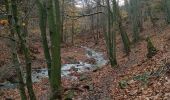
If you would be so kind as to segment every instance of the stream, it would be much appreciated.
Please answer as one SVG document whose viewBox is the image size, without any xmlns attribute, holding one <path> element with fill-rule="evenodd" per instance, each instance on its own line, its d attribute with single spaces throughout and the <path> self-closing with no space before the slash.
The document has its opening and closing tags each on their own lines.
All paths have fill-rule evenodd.
<svg viewBox="0 0 170 100">
<path fill-rule="evenodd" d="M 92 49 L 85 47 L 81 47 L 85 49 L 86 55 L 89 59 L 93 58 L 93 60 L 94 58 L 96 63 L 94 64 L 90 64 L 86 62 L 79 61 L 76 63 L 70 64 L 66 64 L 62 65 L 61 72 L 61 77 L 66 77 L 70 79 L 75 80 L 78 78 L 70 73 L 72 73 L 76 72 L 77 73 L 82 73 L 94 70 L 97 68 L 101 67 L 105 65 L 106 65 L 107 61 L 108 60 L 105 60 L 102 53 L 101 52 L 97 52 Z M 48 69 L 46 68 L 42 68 L 44 69 L 37 69 L 32 71 L 32 79 L 33 83 L 40 82 L 42 79 L 47 78 L 48 78 Z M 14 83 L 6 82 L 4 83 L 0 83 L 0 89 L 16 88 L 17 87 L 17 83 Z"/>
</svg>

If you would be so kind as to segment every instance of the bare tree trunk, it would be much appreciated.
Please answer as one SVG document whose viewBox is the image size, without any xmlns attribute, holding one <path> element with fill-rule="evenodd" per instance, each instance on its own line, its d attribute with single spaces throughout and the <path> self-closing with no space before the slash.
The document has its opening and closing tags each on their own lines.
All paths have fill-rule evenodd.
<svg viewBox="0 0 170 100">
<path fill-rule="evenodd" d="M 72 41 L 71 41 L 74 46 L 74 33 L 75 35 L 74 28 L 74 20 L 72 18 L 72 30 L 71 28 L 72 32 Z"/>
<path fill-rule="evenodd" d="M 47 15 L 48 19 L 49 29 L 51 36 L 51 50 L 52 58 L 51 75 L 50 81 L 51 91 L 51 96 L 50 100 L 61 99 L 61 65 L 60 48 L 61 36 L 60 31 L 61 33 L 60 26 L 61 28 L 60 11 L 59 0 L 48 0 L 47 3 L 48 3 L 47 10 Z"/>
<path fill-rule="evenodd" d="M 163 0 L 163 5 L 165 12 L 166 16 L 166 20 L 169 25 L 170 23 L 170 1 L 168 0 Z"/>
<path fill-rule="evenodd" d="M 113 8 L 113 19 L 115 19 L 115 23 L 116 22 L 119 29 L 119 31 L 121 35 L 124 46 L 124 51 L 125 49 L 126 54 L 129 54 L 130 50 L 130 41 L 126 32 L 124 28 L 123 29 L 122 21 L 120 13 L 116 0 L 112 0 Z"/>
<path fill-rule="evenodd" d="M 95 36 L 95 32 L 94 32 L 94 16 L 93 15 L 89 17 L 91 18 L 91 31 L 93 35 Z M 94 37 L 94 38 L 96 38 Z M 95 39 L 94 40 L 95 40 Z"/>
<path fill-rule="evenodd" d="M 17 76 L 19 80 L 19 88 L 21 99 L 22 100 L 27 100 L 27 97 L 25 91 L 25 86 L 24 88 L 25 85 L 23 80 L 22 71 L 20 67 L 20 64 L 19 59 L 17 53 L 17 49 L 15 37 L 14 32 L 15 31 L 12 27 L 13 25 L 12 21 L 11 6 L 10 8 L 9 3 L 12 3 L 7 1 L 9 0 L 5 0 L 6 4 L 6 8 L 8 15 L 9 27 L 11 35 L 11 38 L 14 40 L 11 41 L 11 45 L 12 57 L 14 66 L 16 70 Z"/>
<path fill-rule="evenodd" d="M 142 29 L 141 26 L 142 28 L 142 24 L 140 20 L 140 11 L 141 13 L 140 6 L 140 1 L 138 0 L 130 0 L 130 6 L 129 4 L 130 9 L 129 14 L 131 17 L 130 16 L 131 20 L 133 29 L 133 41 L 134 43 L 138 42 L 140 37 L 139 38 L 140 29 Z"/>
<path fill-rule="evenodd" d="M 12 11 L 15 23 L 15 28 L 18 36 L 21 43 L 21 47 L 23 51 L 25 56 L 26 70 L 26 83 L 29 95 L 31 100 L 36 100 L 35 94 L 34 93 L 32 83 L 33 85 L 31 75 L 31 62 L 30 53 L 26 43 L 26 39 L 22 37 L 20 29 L 19 21 L 18 16 L 17 1 L 15 0 L 13 0 L 11 1 L 12 5 Z M 24 29 L 27 29 L 26 25 L 25 27 L 24 25 Z M 22 33 L 25 35 L 28 33 Z"/>
<path fill-rule="evenodd" d="M 41 36 L 43 43 L 42 42 L 43 45 L 44 53 L 46 61 L 46 63 L 48 67 L 48 75 L 50 79 L 50 74 L 51 70 L 50 72 L 51 68 L 51 58 L 48 44 L 47 37 L 46 28 L 47 24 L 46 26 L 47 22 L 47 13 L 45 3 L 45 1 L 42 2 L 42 4 L 39 0 L 35 0 L 38 1 L 36 3 L 39 10 L 39 20 L 40 20 L 39 24 L 41 32 Z"/>
<path fill-rule="evenodd" d="M 61 20 L 61 42 L 65 42 L 64 35 L 64 0 L 62 0 L 61 9 L 61 15 L 62 13 L 61 17 L 62 15 Z"/>
<path fill-rule="evenodd" d="M 116 33 L 111 29 L 113 26 L 113 20 L 111 14 L 110 4 L 109 0 L 106 1 L 107 5 L 107 9 L 108 15 L 107 16 L 108 18 L 107 25 L 108 23 L 107 28 L 107 33 L 104 33 L 105 37 L 106 45 L 109 58 L 110 62 L 112 67 L 116 67 L 114 66 L 117 65 L 116 54 Z"/>
<path fill-rule="evenodd" d="M 97 32 L 94 36 L 95 40 L 95 44 L 98 44 L 99 37 L 100 35 L 100 30 L 99 32 L 100 26 L 100 22 L 99 17 L 100 17 L 98 13 L 97 16 Z M 99 9 L 100 3 L 102 1 L 98 0 L 97 3 L 96 7 L 97 5 L 97 12 L 99 12 L 101 10 Z"/>
</svg>

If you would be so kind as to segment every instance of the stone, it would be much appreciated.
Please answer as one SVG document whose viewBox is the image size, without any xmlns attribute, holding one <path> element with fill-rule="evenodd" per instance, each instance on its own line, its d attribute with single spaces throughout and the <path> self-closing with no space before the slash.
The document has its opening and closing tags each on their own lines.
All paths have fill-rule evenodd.
<svg viewBox="0 0 170 100">
<path fill-rule="evenodd" d="M 136 95 L 138 91 L 139 90 L 133 90 L 131 91 L 130 91 L 129 95 L 132 96 Z"/>
<path fill-rule="evenodd" d="M 136 82 L 137 81 L 134 81 L 133 79 L 127 82 L 128 84 L 129 85 L 130 85 Z"/>
</svg>

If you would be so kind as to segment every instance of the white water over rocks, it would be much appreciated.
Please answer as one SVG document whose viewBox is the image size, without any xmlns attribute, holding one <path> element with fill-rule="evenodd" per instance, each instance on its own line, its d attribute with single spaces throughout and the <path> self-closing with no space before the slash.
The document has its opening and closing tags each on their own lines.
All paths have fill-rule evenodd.
<svg viewBox="0 0 170 100">
<path fill-rule="evenodd" d="M 71 73 L 75 72 L 80 73 L 81 73 L 93 70 L 97 68 L 98 67 L 104 66 L 107 62 L 104 58 L 102 53 L 98 52 L 95 51 L 91 49 L 86 47 L 81 47 L 84 48 L 86 50 L 86 54 L 88 58 L 92 58 L 95 59 L 96 63 L 97 64 L 90 64 L 85 62 L 79 61 L 78 63 L 72 64 L 66 64 L 62 65 L 61 72 L 61 76 L 63 77 L 67 77 L 71 79 L 77 79 L 77 77 L 71 75 Z M 38 82 L 42 80 L 40 79 L 47 78 L 48 78 L 48 69 L 46 68 L 42 68 L 44 69 L 37 69 L 32 71 L 32 81 L 34 82 Z M 6 87 L 10 87 L 5 85 L 10 85 L 9 84 L 8 82 L 8 84 L 4 85 L 6 84 L 3 84 L 5 88 Z M 0 86 L 1 89 L 3 86 Z"/>
<path fill-rule="evenodd" d="M 105 60 L 102 53 L 101 52 L 97 52 L 92 49 L 86 47 L 82 47 L 85 48 L 87 52 L 86 55 L 90 58 L 94 58 L 96 61 L 96 65 L 100 67 L 101 66 L 102 66 L 106 65 L 107 61 L 108 60 Z"/>
<path fill-rule="evenodd" d="M 96 63 L 95 65 L 80 61 L 78 63 L 72 64 L 66 64 L 62 65 L 61 72 L 61 76 L 64 77 L 68 77 L 73 79 L 77 79 L 75 78 L 77 77 L 69 75 L 73 72 L 81 73 L 85 72 L 90 71 L 98 67 L 104 66 L 107 62 L 104 58 L 102 53 L 98 52 L 95 51 L 91 49 L 86 47 L 81 47 L 84 48 L 86 50 L 86 54 L 88 58 L 92 58 L 95 59 Z M 40 69 L 37 71 L 33 71 L 32 74 L 32 78 L 33 82 L 38 82 L 43 78 L 47 78 L 48 76 L 48 69 L 46 68 L 44 69 Z"/>
</svg>

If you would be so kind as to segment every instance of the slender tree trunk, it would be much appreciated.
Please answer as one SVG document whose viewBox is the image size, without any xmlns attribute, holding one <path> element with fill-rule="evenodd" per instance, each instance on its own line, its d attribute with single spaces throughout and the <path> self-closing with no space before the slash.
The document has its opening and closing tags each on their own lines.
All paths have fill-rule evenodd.
<svg viewBox="0 0 170 100">
<path fill-rule="evenodd" d="M 33 85 L 31 75 L 31 64 L 30 53 L 28 48 L 26 44 L 26 39 L 25 39 L 22 37 L 19 23 L 18 15 L 17 4 L 17 0 L 13 0 L 11 1 L 12 5 L 12 11 L 15 23 L 15 28 L 18 36 L 21 43 L 21 47 L 23 51 L 25 56 L 26 70 L 26 83 L 29 95 L 31 100 L 36 100 L 35 94 L 34 93 L 32 83 Z M 24 33 L 22 34 L 26 34 L 28 33 Z M 26 26 L 23 27 L 26 28 Z"/>
<path fill-rule="evenodd" d="M 152 24 L 153 27 L 157 26 L 156 25 L 156 24 L 152 16 L 151 8 L 149 6 L 148 8 L 148 15 Z"/>
<path fill-rule="evenodd" d="M 91 18 L 91 29 L 92 33 L 94 36 L 94 38 L 95 38 L 94 25 L 94 16 L 93 15 L 89 18 Z M 94 40 L 95 40 L 95 39 L 94 39 Z"/>
<path fill-rule="evenodd" d="M 116 33 L 112 30 L 113 24 L 113 20 L 111 14 L 110 4 L 109 0 L 106 1 L 107 5 L 108 17 L 107 15 L 108 18 L 107 25 L 108 23 L 107 28 L 107 33 L 104 34 L 105 36 L 106 45 L 107 49 L 110 62 L 112 67 L 115 67 L 113 66 L 117 65 L 116 56 Z"/>
<path fill-rule="evenodd" d="M 52 58 L 51 75 L 50 81 L 51 91 L 51 97 L 50 99 L 52 100 L 57 99 L 61 99 L 61 65 L 60 48 L 60 44 L 61 40 L 59 39 L 61 39 L 60 35 L 61 30 L 60 29 L 61 25 L 60 20 L 61 22 L 60 17 L 60 12 L 59 1 L 57 0 L 54 1 L 54 6 L 53 4 L 53 0 L 48 0 L 48 5 L 47 9 L 48 19 L 49 29 L 51 36 L 51 50 Z"/>
<path fill-rule="evenodd" d="M 166 20 L 169 25 L 170 23 L 170 1 L 168 0 L 163 0 L 163 4 L 166 16 Z"/>
<path fill-rule="evenodd" d="M 6 4 L 6 8 L 8 15 L 9 29 L 10 29 L 11 37 L 13 40 L 11 41 L 11 45 L 12 57 L 14 66 L 16 70 L 17 76 L 19 80 L 19 88 L 21 99 L 22 100 L 27 100 L 26 94 L 25 91 L 25 87 L 23 86 L 25 86 L 22 75 L 22 71 L 21 71 L 19 59 L 17 53 L 17 48 L 15 39 L 14 30 L 12 27 L 13 25 L 12 20 L 11 7 L 12 6 L 8 5 L 12 3 L 7 1 L 9 0 L 5 0 Z"/>
<path fill-rule="evenodd" d="M 75 35 L 74 28 L 74 20 L 72 18 L 72 30 L 71 28 L 72 32 L 72 41 L 71 41 L 74 46 L 74 33 Z"/>
<path fill-rule="evenodd" d="M 62 13 L 61 17 L 62 15 L 61 20 L 61 42 L 65 42 L 64 35 L 64 0 L 62 0 L 62 2 L 61 6 L 62 4 L 61 9 L 61 15 Z"/>
<path fill-rule="evenodd" d="M 122 21 L 120 13 L 116 0 L 112 0 L 113 8 L 113 16 L 114 18 L 112 19 L 115 19 L 115 23 L 116 22 L 119 29 L 119 31 L 121 35 L 124 46 L 124 47 L 126 54 L 129 54 L 130 50 L 130 41 L 126 32 L 124 28 L 123 29 Z"/>
<path fill-rule="evenodd" d="M 19 59 L 17 53 L 17 48 L 15 40 L 13 40 L 11 43 L 12 57 L 14 66 L 16 70 L 17 75 L 19 80 L 19 88 L 20 92 L 21 100 L 27 100 L 27 97 L 25 91 L 25 86 L 22 75 L 22 71 L 21 71 Z M 11 37 L 14 39 L 15 39 L 14 34 L 12 28 L 11 30 Z"/>
<path fill-rule="evenodd" d="M 131 19 L 133 31 L 133 42 L 136 43 L 139 39 L 139 34 L 140 30 L 139 23 L 140 23 L 139 20 L 140 22 L 139 15 L 139 11 L 140 13 L 139 6 L 139 1 L 137 0 L 130 0 L 130 14 L 128 15 L 131 15 Z"/>
<path fill-rule="evenodd" d="M 48 67 L 48 75 L 50 79 L 51 62 L 51 58 L 49 49 L 48 44 L 47 37 L 46 28 L 47 24 L 46 26 L 47 22 L 47 13 L 45 5 L 45 3 L 43 0 L 42 4 L 39 0 L 35 0 L 38 1 L 36 3 L 39 10 L 39 20 L 40 20 L 39 24 L 41 32 L 41 36 L 43 43 L 42 41 L 44 51 L 45 59 L 46 59 L 46 63 Z"/>
<path fill-rule="evenodd" d="M 97 29 L 96 28 L 97 31 L 97 32 L 94 36 L 95 45 L 96 44 L 98 44 L 100 33 L 99 29 L 100 31 L 100 23 L 99 16 L 100 18 L 99 14 L 97 14 L 97 19 L 96 17 L 97 21 L 96 19 L 97 23 L 96 21 L 97 25 L 97 28 L 96 26 Z M 96 5 L 97 7 L 97 12 L 99 12 L 100 9 L 99 8 L 101 2 L 102 1 L 98 0 Z"/>
</svg>

